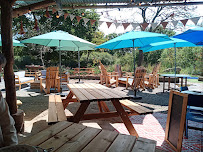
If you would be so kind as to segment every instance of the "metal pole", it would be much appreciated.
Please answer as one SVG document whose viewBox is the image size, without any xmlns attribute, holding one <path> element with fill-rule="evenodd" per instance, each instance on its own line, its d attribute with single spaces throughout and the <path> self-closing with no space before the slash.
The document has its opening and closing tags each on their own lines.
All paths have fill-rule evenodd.
<svg viewBox="0 0 203 152">
<path fill-rule="evenodd" d="M 173 88 L 176 88 L 176 43 L 174 43 L 174 49 L 175 61 L 175 87 Z"/>
<path fill-rule="evenodd" d="M 60 46 L 61 40 L 59 40 L 59 66 L 60 80 L 60 86 L 61 88 L 62 79 L 61 66 L 61 51 Z M 60 89 L 61 91 L 62 93 L 62 88 Z"/>
<path fill-rule="evenodd" d="M 136 92 L 135 79 L 136 79 L 135 74 L 135 53 L 134 40 L 133 41 L 133 52 L 134 66 L 134 85 L 133 83 L 134 87 L 134 96 L 136 96 Z"/>
<path fill-rule="evenodd" d="M 78 62 L 79 74 L 79 83 L 80 81 L 80 57 L 79 46 L 78 49 Z"/>
</svg>

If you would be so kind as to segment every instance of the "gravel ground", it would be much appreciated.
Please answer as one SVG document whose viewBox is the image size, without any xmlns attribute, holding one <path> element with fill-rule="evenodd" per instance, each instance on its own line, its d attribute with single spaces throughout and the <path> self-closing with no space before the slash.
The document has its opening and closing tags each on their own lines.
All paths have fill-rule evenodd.
<svg viewBox="0 0 203 152">
<path fill-rule="evenodd" d="M 21 109 L 25 112 L 25 118 L 24 116 L 25 124 L 25 132 L 24 134 L 19 136 L 19 141 L 22 141 L 24 137 L 34 134 L 47 127 L 48 127 L 46 120 L 47 120 L 48 108 L 48 96 L 50 95 L 45 95 L 44 93 L 40 93 L 40 89 L 30 89 L 29 85 L 25 85 L 24 84 L 23 89 L 19 90 L 16 91 L 17 99 L 21 100 L 23 104 L 18 107 Z M 135 102 L 151 109 L 155 112 L 160 112 L 167 113 L 168 106 L 169 92 L 162 93 L 163 85 L 161 82 L 159 87 L 152 90 L 153 89 L 147 89 L 144 91 L 139 91 L 138 90 L 137 95 L 142 96 L 142 100 L 137 100 L 133 102 Z M 96 127 L 104 129 L 109 129 L 106 126 L 101 124 L 109 123 L 109 121 L 114 122 L 118 121 L 118 119 L 112 118 L 111 119 L 86 121 L 80 122 L 84 124 L 90 123 L 87 125 L 90 126 L 95 127 L 95 122 L 97 122 L 98 126 L 96 126 Z M 203 91 L 203 83 L 188 83 L 189 87 L 189 90 Z M 98 112 L 98 107 L 96 102 L 91 104 L 88 108 L 86 113 L 94 112 Z M 113 89 L 117 90 L 121 90 L 125 92 L 127 93 L 125 94 L 131 95 L 135 92 L 131 89 L 126 90 L 124 86 L 120 86 L 118 87 L 114 87 Z M 79 105 L 79 103 L 73 103 L 68 106 L 68 110 L 69 110 L 74 114 L 76 111 Z M 5 97 L 5 90 L 4 83 L 5 82 L 1 81 L 0 86 L 0 88 L 2 91 L 3 96 Z M 99 80 L 80 80 L 86 83 L 99 83 Z M 63 94 L 68 94 L 69 90 L 65 87 L 63 87 Z M 106 102 L 110 110 L 114 109 L 114 108 L 110 102 Z M 70 79 L 70 83 L 74 83 L 79 80 Z"/>
</svg>

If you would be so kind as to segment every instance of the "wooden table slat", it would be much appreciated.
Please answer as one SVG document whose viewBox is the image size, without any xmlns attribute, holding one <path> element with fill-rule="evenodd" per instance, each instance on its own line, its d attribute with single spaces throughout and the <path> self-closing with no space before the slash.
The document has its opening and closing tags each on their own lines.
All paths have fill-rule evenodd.
<svg viewBox="0 0 203 152">
<path fill-rule="evenodd" d="M 76 151 L 78 152 L 82 150 L 89 142 L 95 138 L 95 136 L 97 136 L 100 131 L 101 133 L 101 130 L 99 129 L 94 128 L 90 128 L 88 127 L 83 130 L 73 138 L 72 138 L 70 142 L 67 142 L 61 147 L 57 150 L 55 151 L 58 152 L 67 152 L 65 151 L 72 152 L 76 152 Z"/>
<path fill-rule="evenodd" d="M 132 149 L 136 141 L 136 137 L 134 136 L 125 135 L 119 134 L 112 144 L 107 151 L 108 152 L 131 152 Z"/>
<path fill-rule="evenodd" d="M 67 85 L 71 92 L 73 92 L 76 97 L 79 101 L 83 100 L 86 101 L 88 100 L 86 96 L 85 96 L 76 88 L 75 88 L 73 84 L 67 84 Z"/>
<path fill-rule="evenodd" d="M 89 92 L 85 89 L 84 90 L 84 85 L 82 84 L 75 84 L 77 85 L 73 85 L 78 89 L 79 89 L 79 91 L 83 93 L 84 97 L 85 95 L 87 99 L 90 100 L 94 100 L 98 99 Z"/>
<path fill-rule="evenodd" d="M 140 114 L 145 113 L 145 111 L 141 109 L 139 105 L 135 103 L 132 105 L 131 102 L 130 102 L 127 100 L 120 100 L 121 105 L 123 102 L 124 106 L 125 106 L 130 109 L 132 108 L 130 107 L 133 107 L 133 111 L 134 110 Z M 129 105 L 129 106 L 128 107 L 128 105 Z M 139 106 L 136 106 L 137 105 Z"/>
<path fill-rule="evenodd" d="M 82 86 L 83 90 L 84 89 L 92 95 L 98 100 L 99 99 L 100 100 L 105 99 L 105 97 L 98 93 L 98 92 L 95 88 L 91 88 L 91 87 L 85 84 L 83 85 Z"/>
<path fill-rule="evenodd" d="M 49 96 L 49 103 L 48 114 L 49 118 L 48 116 L 48 122 L 57 122 L 56 105 L 55 107 L 55 97 L 53 96 Z"/>
<path fill-rule="evenodd" d="M 87 86 L 89 88 L 93 89 L 94 87 L 94 91 L 101 95 L 104 99 L 110 99 L 113 97 L 109 95 L 99 90 L 99 89 L 92 85 L 86 83 L 85 86 Z"/>
<path fill-rule="evenodd" d="M 102 85 L 98 84 L 95 85 L 98 86 L 103 89 L 106 89 L 119 96 L 124 97 L 122 98 L 129 97 L 125 92 L 112 89 Z"/>
<path fill-rule="evenodd" d="M 55 135 L 51 138 L 47 140 L 43 143 L 38 146 L 44 149 L 52 148 L 52 146 L 54 150 L 55 150 L 59 148 L 64 144 L 64 141 L 67 142 L 69 141 L 79 133 L 87 127 L 82 125 L 76 124 L 74 124 L 69 127 L 65 129 L 59 133 Z"/>
<path fill-rule="evenodd" d="M 98 88 L 94 90 L 98 90 L 105 93 L 106 94 L 111 96 L 111 99 L 114 98 L 112 99 L 117 98 L 121 98 L 123 97 L 111 92 L 111 89 L 107 88 L 108 87 L 104 88 L 101 88 L 102 85 L 98 84 L 99 85 L 95 84 L 89 84 L 91 85 L 96 88 Z"/>
<path fill-rule="evenodd" d="M 102 130 L 88 145 L 80 152 L 105 152 L 108 148 L 118 135 L 118 133 L 116 132 L 114 132 L 106 130 Z"/>
<path fill-rule="evenodd" d="M 58 115 L 58 119 L 57 117 L 58 121 L 63 121 L 67 120 L 66 116 L 63 110 L 64 108 L 63 109 L 63 104 L 61 98 L 61 96 L 59 95 L 55 95 L 56 107 Z"/>
<path fill-rule="evenodd" d="M 73 124 L 73 123 L 65 121 L 61 121 L 63 122 L 60 122 L 50 127 L 45 130 L 42 131 L 28 138 L 24 141 L 19 144 L 25 144 L 30 145 L 37 146 L 42 143 L 48 139 L 52 137 L 61 131 Z"/>
</svg>

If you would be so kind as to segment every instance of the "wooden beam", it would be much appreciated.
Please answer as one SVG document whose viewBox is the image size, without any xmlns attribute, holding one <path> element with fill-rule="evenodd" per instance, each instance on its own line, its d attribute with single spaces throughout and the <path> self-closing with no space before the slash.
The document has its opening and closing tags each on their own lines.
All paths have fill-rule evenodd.
<svg viewBox="0 0 203 152">
<path fill-rule="evenodd" d="M 7 62 L 4 69 L 4 77 L 6 93 L 6 102 L 8 103 L 10 112 L 11 114 L 15 114 L 17 112 L 16 97 L 15 82 L 13 69 L 14 59 L 13 43 L 12 26 L 12 2 L 7 0 L 5 1 L 1 1 L 1 31 L 2 47 L 2 51 L 7 61 Z"/>
<path fill-rule="evenodd" d="M 25 6 L 23 6 L 19 8 L 14 9 L 13 12 L 13 18 L 20 16 L 29 12 L 29 10 L 33 11 L 34 10 L 41 9 L 52 5 L 56 5 L 56 2 L 53 0 L 44 0 L 44 1 L 37 3 L 32 4 Z"/>
<path fill-rule="evenodd" d="M 145 7 L 149 7 L 166 6 L 180 6 L 197 5 L 202 5 L 203 3 L 202 1 L 199 1 L 195 2 L 176 2 L 170 3 L 172 2 L 168 3 L 149 3 L 151 4 L 146 3 L 140 4 L 142 5 L 131 3 L 132 4 L 120 5 L 111 5 L 107 4 L 103 5 L 97 5 L 81 6 L 73 6 L 75 5 L 71 6 L 64 7 L 61 9 L 65 10 L 76 9 L 97 9 L 118 8 L 131 8 L 138 7 L 136 8 Z M 56 7 L 53 8 L 57 9 Z"/>
</svg>

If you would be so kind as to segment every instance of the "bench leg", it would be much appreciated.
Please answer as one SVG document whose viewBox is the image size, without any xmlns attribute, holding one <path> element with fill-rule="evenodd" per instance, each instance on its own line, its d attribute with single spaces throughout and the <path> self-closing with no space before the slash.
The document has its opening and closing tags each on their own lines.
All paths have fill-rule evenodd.
<svg viewBox="0 0 203 152">
<path fill-rule="evenodd" d="M 119 101 L 119 100 L 114 99 L 112 100 L 111 101 L 116 109 L 122 120 L 130 134 L 131 135 L 136 136 L 137 138 L 139 137 L 138 134 L 133 126 L 133 125 L 130 120 L 127 113 L 126 113 L 121 104 Z"/>
</svg>

